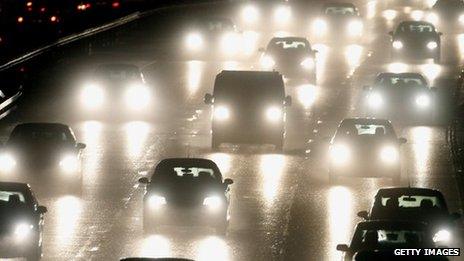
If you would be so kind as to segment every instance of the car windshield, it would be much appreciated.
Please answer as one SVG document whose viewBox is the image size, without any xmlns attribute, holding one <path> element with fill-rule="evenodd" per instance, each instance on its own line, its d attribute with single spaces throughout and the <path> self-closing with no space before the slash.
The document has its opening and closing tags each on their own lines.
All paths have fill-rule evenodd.
<svg viewBox="0 0 464 261">
<path fill-rule="evenodd" d="M 375 137 L 379 138 L 386 137 L 391 137 L 395 135 L 393 129 L 390 125 L 378 124 L 345 123 L 341 125 L 337 131 L 336 138 L 345 138 L 350 137 L 348 138 L 365 137 Z"/>
<path fill-rule="evenodd" d="M 203 28 L 209 31 L 229 31 L 234 29 L 234 25 L 232 23 L 225 20 L 212 20 L 208 21 L 204 21 L 202 22 Z"/>
<path fill-rule="evenodd" d="M 218 180 L 213 169 L 211 168 L 201 167 L 179 166 L 170 166 L 156 172 L 153 178 L 157 183 L 181 183 L 202 184 L 214 182 L 218 182 Z"/>
<path fill-rule="evenodd" d="M 351 16 L 356 14 L 357 13 L 355 8 L 354 7 L 342 6 L 331 6 L 325 8 L 325 14 L 330 15 L 344 15 Z"/>
<path fill-rule="evenodd" d="M 98 68 L 96 72 L 97 77 L 100 77 L 112 80 L 134 80 L 140 78 L 140 73 L 137 69 L 133 68 L 119 68 L 105 67 L 101 67 L 103 68 Z"/>
<path fill-rule="evenodd" d="M 400 30 L 403 32 L 419 34 L 422 33 L 431 33 L 435 32 L 435 28 L 431 25 L 425 24 L 406 24 L 402 26 Z"/>
<path fill-rule="evenodd" d="M 10 141 L 15 142 L 19 141 L 24 142 L 33 142 L 54 143 L 65 143 L 72 142 L 72 138 L 70 134 L 62 130 L 56 129 L 30 129 L 27 128 L 14 131 L 11 136 Z"/>
<path fill-rule="evenodd" d="M 0 204 L 15 203 L 25 203 L 26 201 L 24 194 L 20 191 L 0 190 Z"/>
<path fill-rule="evenodd" d="M 425 231 L 407 228 L 400 228 L 396 229 L 392 228 L 384 229 L 372 229 L 358 229 L 356 232 L 352 242 L 352 248 L 356 251 L 364 249 L 385 249 L 399 247 L 416 246 L 422 246 L 426 240 L 426 236 Z"/>
<path fill-rule="evenodd" d="M 406 88 L 411 87 L 418 87 L 422 86 L 423 87 L 427 85 L 423 78 L 415 77 L 383 77 L 379 82 L 381 86 L 390 87 Z"/>
</svg>

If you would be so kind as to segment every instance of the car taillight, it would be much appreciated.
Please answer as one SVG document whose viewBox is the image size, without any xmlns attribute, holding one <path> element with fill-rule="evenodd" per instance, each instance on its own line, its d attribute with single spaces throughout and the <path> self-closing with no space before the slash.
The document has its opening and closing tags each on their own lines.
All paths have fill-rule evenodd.
<svg viewBox="0 0 464 261">
<path fill-rule="evenodd" d="M 112 4 L 112 8 L 119 8 L 120 6 L 120 2 L 113 2 Z"/>
</svg>

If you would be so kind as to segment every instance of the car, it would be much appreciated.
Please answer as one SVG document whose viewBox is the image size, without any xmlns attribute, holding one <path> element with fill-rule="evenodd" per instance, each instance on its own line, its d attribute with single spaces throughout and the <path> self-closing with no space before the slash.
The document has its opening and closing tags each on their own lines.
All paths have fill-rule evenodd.
<svg viewBox="0 0 464 261">
<path fill-rule="evenodd" d="M 312 26 L 312 32 L 313 36 L 322 39 L 332 39 L 337 41 L 342 40 L 358 40 L 362 37 L 364 30 L 364 26 L 362 18 L 356 6 L 351 3 L 328 3 L 323 5 L 320 16 L 313 21 Z"/>
<path fill-rule="evenodd" d="M 232 21 L 231 19 L 224 17 L 203 17 L 193 22 L 188 28 L 185 33 L 184 45 L 180 48 L 187 51 L 186 52 L 188 56 L 209 58 L 214 57 L 235 57 L 241 54 L 243 43 L 243 37 L 242 32 L 238 30 L 236 25 Z"/>
<path fill-rule="evenodd" d="M 450 213 L 447 206 L 446 201 L 442 193 L 437 190 L 427 188 L 405 187 L 396 187 L 394 188 L 385 188 L 379 189 L 375 196 L 375 199 L 369 214 L 367 211 L 359 211 L 358 216 L 366 220 L 403 220 L 424 222 L 430 226 L 434 236 L 433 239 L 436 243 L 444 244 L 448 244 L 452 243 L 453 236 L 453 232 L 456 231 L 455 226 L 456 220 L 460 218 L 460 213 Z"/>
<path fill-rule="evenodd" d="M 328 152 L 329 178 L 330 182 L 336 182 L 339 176 L 352 177 L 387 177 L 391 179 L 396 183 L 400 182 L 401 178 L 400 145 L 407 141 L 403 138 L 397 138 L 395 131 L 390 121 L 384 119 L 364 118 L 349 118 L 341 121 L 330 143 Z"/>
<path fill-rule="evenodd" d="M 356 226 L 350 245 L 342 244 L 336 245 L 336 249 L 344 253 L 344 260 L 352 260 L 354 254 L 363 251 L 393 251 L 400 248 L 431 248 L 435 247 L 431 234 L 426 224 L 420 222 L 381 220 L 374 221 L 369 221 L 359 222 Z"/>
<path fill-rule="evenodd" d="M 204 102 L 212 107 L 212 148 L 217 149 L 222 143 L 231 142 L 237 143 L 274 144 L 277 150 L 282 150 L 284 143 L 286 115 L 286 108 L 291 105 L 292 100 L 290 96 L 285 96 L 285 90 L 282 75 L 277 72 L 247 71 L 223 71 L 217 75 L 215 80 L 213 94 L 205 93 Z"/>
<path fill-rule="evenodd" d="M 419 73 L 380 73 L 376 77 L 372 86 L 364 86 L 364 109 L 367 116 L 374 117 L 380 117 L 403 121 L 410 123 L 432 123 L 436 120 L 439 106 L 436 106 L 436 88 L 430 87 L 424 76 Z"/>
<path fill-rule="evenodd" d="M 251 30 L 256 30 L 267 33 L 272 32 L 276 29 L 281 29 L 287 27 L 291 23 L 293 15 L 292 13 L 292 9 L 287 0 L 274 0 L 260 1 L 256 0 L 254 1 L 241 1 L 239 8 L 240 21 L 244 28 Z"/>
<path fill-rule="evenodd" d="M 303 37 L 274 37 L 268 42 L 266 49 L 261 48 L 262 55 L 260 60 L 261 66 L 264 70 L 275 70 L 281 72 L 285 77 L 294 78 L 292 77 L 307 79 L 313 82 L 316 82 L 316 51 L 312 49 L 311 45 L 307 39 Z"/>
<path fill-rule="evenodd" d="M 441 37 L 442 33 L 437 31 L 434 25 L 431 23 L 423 21 L 403 21 L 396 27 L 395 31 L 388 32 L 392 38 L 391 42 L 392 46 L 392 58 L 395 60 L 409 60 L 413 59 L 417 60 L 424 59 L 432 59 L 436 62 L 439 62 L 441 58 Z"/>
<path fill-rule="evenodd" d="M 143 223 L 144 231 L 148 232 L 155 231 L 162 225 L 203 225 L 209 227 L 215 228 L 217 233 L 221 235 L 226 234 L 230 216 L 229 210 L 230 198 L 230 186 L 233 182 L 232 179 L 223 179 L 221 172 L 215 163 L 211 160 L 198 158 L 169 158 L 162 160 L 158 163 L 150 180 L 145 177 L 139 179 L 140 183 L 146 185 L 145 193 L 143 199 Z"/>
<path fill-rule="evenodd" d="M 133 116 L 138 115 L 149 114 L 152 102 L 152 90 L 146 82 L 143 74 L 138 66 L 132 64 L 118 63 L 108 63 L 98 65 L 88 80 L 84 82 L 81 90 L 81 104 L 83 108 L 78 112 L 86 112 L 93 116 L 99 113 L 109 117 L 116 116 L 120 116 L 125 114 Z"/>
<path fill-rule="evenodd" d="M 428 10 L 426 16 L 426 20 L 434 24 L 438 27 L 443 30 L 448 30 L 456 28 L 460 29 L 464 24 L 464 1 L 460 0 L 437 0 L 433 6 Z"/>
<path fill-rule="evenodd" d="M 82 183 L 81 162 L 81 154 L 86 145 L 82 143 L 78 143 L 72 130 L 69 126 L 58 123 L 33 122 L 35 123 L 23 123 L 15 126 L 8 139 L 2 148 L 0 154 L 0 172 L 4 178 L 12 179 L 15 178 L 23 179 L 27 177 L 30 180 L 38 180 L 47 175 L 53 176 L 53 182 L 58 181 L 63 187 L 66 183 L 75 188 L 80 188 Z"/>
<path fill-rule="evenodd" d="M 26 257 L 28 261 L 40 260 L 42 255 L 42 243 L 44 219 L 44 215 L 47 211 L 46 207 L 39 205 L 37 200 L 29 185 L 25 183 L 5 182 L 0 182 L 0 249 L 0 258 L 11 258 Z"/>
</svg>

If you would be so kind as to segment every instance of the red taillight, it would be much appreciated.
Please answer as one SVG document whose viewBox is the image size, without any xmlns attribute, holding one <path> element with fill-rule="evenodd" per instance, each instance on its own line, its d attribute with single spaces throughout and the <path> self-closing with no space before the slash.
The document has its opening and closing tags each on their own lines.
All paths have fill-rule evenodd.
<svg viewBox="0 0 464 261">
<path fill-rule="evenodd" d="M 58 17 L 56 16 L 52 16 L 51 15 L 50 20 L 52 23 L 58 22 Z"/>
<path fill-rule="evenodd" d="M 24 18 L 21 16 L 20 15 L 17 19 L 18 24 L 19 23 L 23 23 L 24 22 Z"/>
<path fill-rule="evenodd" d="M 112 4 L 112 8 L 119 8 L 120 6 L 120 2 L 113 2 Z"/>
<path fill-rule="evenodd" d="M 91 8 L 91 4 L 89 3 L 83 3 L 78 5 L 77 6 L 77 10 L 82 11 L 84 11 L 90 8 Z"/>
</svg>

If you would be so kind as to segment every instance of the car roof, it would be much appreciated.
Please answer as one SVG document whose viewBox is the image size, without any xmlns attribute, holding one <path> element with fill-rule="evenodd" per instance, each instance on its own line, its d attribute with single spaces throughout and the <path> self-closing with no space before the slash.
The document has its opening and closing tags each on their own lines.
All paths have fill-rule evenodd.
<svg viewBox="0 0 464 261">
<path fill-rule="evenodd" d="M 372 221 L 363 221 L 358 223 L 356 227 L 356 229 L 364 229 L 362 230 L 369 229 L 399 229 L 403 228 L 412 229 L 425 229 L 427 225 L 421 222 L 413 221 L 391 220 L 374 220 Z"/>
<path fill-rule="evenodd" d="M 14 129 L 40 129 L 59 130 L 68 130 L 69 128 L 69 126 L 64 124 L 58 123 L 35 122 L 34 122 L 30 122 L 32 123 L 24 123 L 16 125 Z"/>
<path fill-rule="evenodd" d="M 393 188 L 383 188 L 378 190 L 376 194 L 376 198 L 378 196 L 385 196 L 389 195 L 393 196 L 398 195 L 418 195 L 437 196 L 441 197 L 443 196 L 441 192 L 439 190 L 427 188 L 409 187 L 397 187 Z"/>
<path fill-rule="evenodd" d="M 26 183 L 12 182 L 0 182 L 0 190 L 6 190 L 25 191 L 31 191 L 30 185 Z"/>
<path fill-rule="evenodd" d="M 347 119 L 343 119 L 340 124 L 350 123 L 357 124 L 376 124 L 387 125 L 391 125 L 391 123 L 390 121 L 385 119 L 369 118 L 345 118 Z"/>
</svg>

